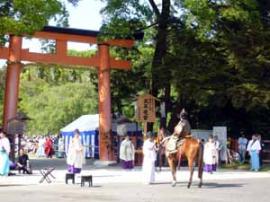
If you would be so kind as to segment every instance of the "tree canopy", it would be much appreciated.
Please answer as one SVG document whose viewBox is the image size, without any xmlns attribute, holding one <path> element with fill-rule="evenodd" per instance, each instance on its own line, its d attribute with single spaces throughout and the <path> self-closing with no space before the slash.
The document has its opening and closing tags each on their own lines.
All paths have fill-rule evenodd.
<svg viewBox="0 0 270 202">
<path fill-rule="evenodd" d="M 270 48 L 269 38 L 270 32 L 270 3 L 266 0 L 163 0 L 159 1 L 151 0 L 101 0 L 106 4 L 102 11 L 104 22 L 101 30 L 104 37 L 116 38 L 121 37 L 132 37 L 135 32 L 143 31 L 145 35 L 143 41 L 137 42 L 136 46 L 130 51 L 117 48 L 111 48 L 111 54 L 117 58 L 130 59 L 134 67 L 129 72 L 111 71 L 113 112 L 120 112 L 132 119 L 134 115 L 133 104 L 137 95 L 141 92 L 150 92 L 161 101 L 166 103 L 167 118 L 159 124 L 172 130 L 178 119 L 178 112 L 184 107 L 188 110 L 191 123 L 193 128 L 209 129 L 216 125 L 227 125 L 230 135 L 237 135 L 241 129 L 247 132 L 259 132 L 266 134 L 269 129 L 270 113 L 270 60 L 269 56 Z M 95 71 L 67 70 L 38 65 L 34 68 L 25 68 L 22 74 L 22 83 L 20 101 L 20 109 L 29 113 L 30 117 L 37 121 L 30 124 L 29 129 L 33 132 L 54 132 L 62 125 L 83 113 L 94 113 L 97 107 L 97 76 Z M 12 6 L 1 0 L 0 27 L 3 33 L 31 33 L 46 24 L 50 18 L 60 15 L 66 11 L 60 1 L 34 1 L 32 6 L 20 4 L 24 1 L 14 0 Z M 33 17 L 29 9 L 35 9 L 37 14 L 43 7 L 40 18 L 34 19 L 30 24 L 26 21 Z M 59 24 L 66 27 L 68 22 L 62 19 Z M 70 54 L 93 54 L 73 52 Z M 4 73 L 0 71 L 0 76 L 4 78 Z M 45 110 L 41 114 L 39 106 Z M 15 28 L 12 23 L 19 23 Z M 69 1 L 76 4 L 80 1 Z M 67 99 L 64 94 L 71 98 Z"/>
<path fill-rule="evenodd" d="M 188 109 L 193 127 L 210 128 L 214 125 L 220 124 L 228 126 L 230 132 L 235 133 L 240 130 L 253 131 L 266 131 L 267 120 L 259 116 L 263 109 L 265 113 L 269 114 L 269 67 L 268 58 L 269 44 L 267 40 L 269 33 L 269 18 L 267 14 L 270 6 L 264 1 L 244 0 L 199 0 L 164 0 L 159 4 L 152 0 L 144 1 L 103 1 L 108 3 L 103 12 L 108 22 L 113 23 L 118 20 L 132 21 L 136 20 L 138 24 L 143 25 L 146 33 L 145 43 L 152 45 L 154 51 L 148 60 L 152 63 L 150 72 L 151 86 L 150 91 L 156 96 L 165 100 L 168 113 L 172 113 L 169 122 L 169 128 L 173 128 L 180 109 L 184 107 Z M 138 26 L 135 30 L 141 30 L 143 26 Z"/>
<path fill-rule="evenodd" d="M 28 116 L 32 119 L 28 124 L 28 131 L 33 134 L 47 133 L 54 133 L 58 132 L 60 128 L 64 126 L 68 123 L 74 120 L 83 114 L 93 114 L 97 113 L 97 93 L 94 86 L 88 81 L 84 81 L 66 82 L 62 81 L 56 85 L 56 83 L 52 83 L 50 84 L 42 79 L 37 78 L 35 79 L 32 78 L 30 81 L 23 79 L 21 85 L 20 106 L 20 110 L 23 111 L 28 112 Z M 87 75 L 87 72 L 82 73 Z"/>
</svg>

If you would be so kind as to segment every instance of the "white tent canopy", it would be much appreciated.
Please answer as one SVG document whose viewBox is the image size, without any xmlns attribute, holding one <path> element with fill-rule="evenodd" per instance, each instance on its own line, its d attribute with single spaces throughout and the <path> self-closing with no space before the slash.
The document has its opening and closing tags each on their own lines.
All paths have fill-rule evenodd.
<svg viewBox="0 0 270 202">
<path fill-rule="evenodd" d="M 98 130 L 99 126 L 99 114 L 96 114 L 92 115 L 84 115 L 80 116 L 80 117 L 69 124 L 60 130 L 62 132 L 72 132 L 76 129 L 77 129 L 81 132 L 86 131 L 94 131 Z"/>
<path fill-rule="evenodd" d="M 66 126 L 60 130 L 60 131 L 63 136 L 65 140 L 65 150 L 67 153 L 69 145 L 69 144 L 71 140 L 74 135 L 73 132 L 77 129 L 79 130 L 81 134 L 81 138 L 82 142 L 86 149 L 85 150 L 85 156 L 88 157 L 96 157 L 98 154 L 98 147 L 99 143 L 98 139 L 99 125 L 99 114 L 95 114 L 91 115 L 83 115 Z M 139 128 L 137 123 L 132 123 L 130 122 L 117 124 L 115 120 L 113 120 L 112 123 L 112 130 L 113 134 L 117 134 L 121 135 L 128 134 L 138 135 L 142 133 L 142 132 L 141 128 Z"/>
<path fill-rule="evenodd" d="M 99 127 L 99 114 L 95 114 L 93 115 L 83 115 L 66 126 L 60 130 L 63 133 L 68 132 L 72 132 L 77 129 L 81 132 L 96 131 L 98 131 Z M 119 135 L 125 135 L 122 133 L 130 133 L 140 131 L 142 131 L 140 127 L 135 123 L 131 122 L 117 124 L 115 120 L 113 120 L 112 123 L 112 131 L 118 134 Z"/>
</svg>

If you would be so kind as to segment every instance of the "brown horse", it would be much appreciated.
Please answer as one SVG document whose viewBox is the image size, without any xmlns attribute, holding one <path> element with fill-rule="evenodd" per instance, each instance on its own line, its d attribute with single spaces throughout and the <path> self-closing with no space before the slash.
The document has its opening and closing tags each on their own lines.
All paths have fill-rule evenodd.
<svg viewBox="0 0 270 202">
<path fill-rule="evenodd" d="M 198 186 L 201 187 L 203 182 L 202 183 L 203 167 L 203 145 L 200 140 L 197 139 L 190 136 L 187 137 L 184 137 L 181 146 L 177 146 L 177 152 L 172 154 L 166 154 L 167 158 L 172 174 L 173 179 L 172 186 L 176 186 L 176 176 L 177 166 L 180 165 L 181 159 L 185 156 L 188 161 L 188 165 L 190 173 L 189 183 L 188 183 L 187 187 L 190 188 L 192 181 L 194 171 L 194 167 L 197 160 L 198 168 L 198 177 L 200 181 Z M 169 140 L 169 138 L 165 138 L 160 144 L 164 144 L 165 148 Z M 160 138 L 163 135 L 159 134 Z"/>
</svg>

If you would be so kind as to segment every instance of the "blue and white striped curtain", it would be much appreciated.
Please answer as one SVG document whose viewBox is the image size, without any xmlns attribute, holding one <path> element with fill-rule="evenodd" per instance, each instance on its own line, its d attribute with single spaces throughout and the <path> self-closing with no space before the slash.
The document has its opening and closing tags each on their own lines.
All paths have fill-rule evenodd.
<svg viewBox="0 0 270 202">
<path fill-rule="evenodd" d="M 90 158 L 97 158 L 98 152 L 98 131 L 90 131 L 84 132 L 80 132 L 81 136 L 81 140 L 82 144 L 84 147 L 84 153 L 85 157 Z M 74 136 L 73 132 L 62 132 L 62 136 L 64 137 L 65 150 L 66 154 L 67 154 L 69 147 L 69 145 L 71 141 Z"/>
</svg>

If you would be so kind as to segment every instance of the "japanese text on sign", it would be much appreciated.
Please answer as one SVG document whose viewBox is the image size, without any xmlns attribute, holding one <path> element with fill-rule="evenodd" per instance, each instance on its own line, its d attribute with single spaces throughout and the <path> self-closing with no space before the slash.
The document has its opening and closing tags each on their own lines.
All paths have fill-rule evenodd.
<svg viewBox="0 0 270 202">
<path fill-rule="evenodd" d="M 151 95 L 141 95 L 143 96 L 139 96 L 137 102 L 137 110 L 136 114 L 137 118 L 138 121 L 147 122 L 155 122 L 156 115 L 155 112 L 155 98 Z"/>
</svg>

